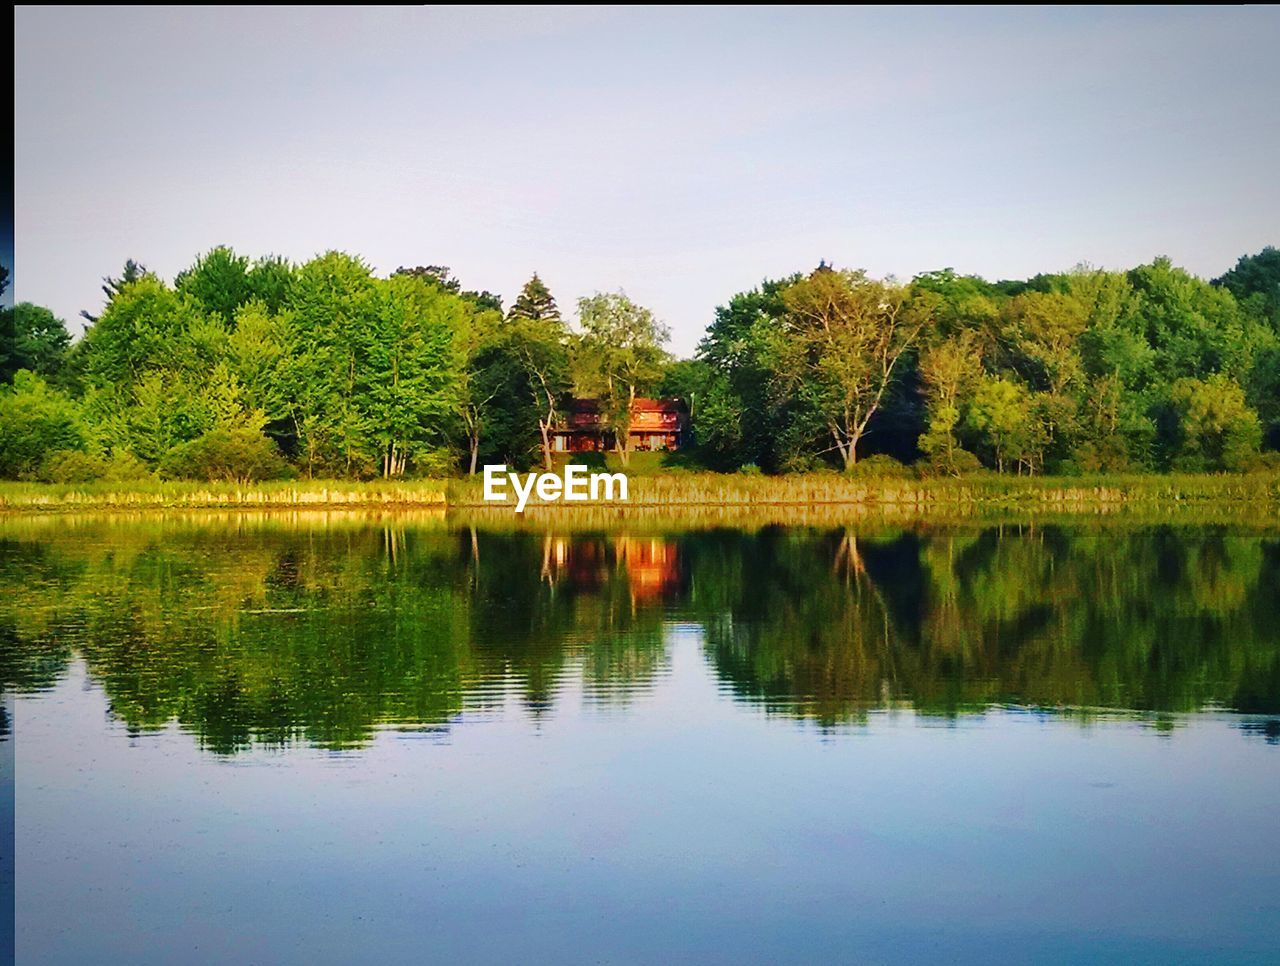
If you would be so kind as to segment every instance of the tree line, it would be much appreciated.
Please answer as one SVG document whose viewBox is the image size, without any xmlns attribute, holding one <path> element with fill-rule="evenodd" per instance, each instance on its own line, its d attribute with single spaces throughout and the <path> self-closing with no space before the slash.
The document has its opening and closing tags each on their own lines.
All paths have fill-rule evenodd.
<svg viewBox="0 0 1280 966">
<path fill-rule="evenodd" d="M 1208 283 L 1161 258 L 1126 272 L 1091 268 L 997 283 L 945 269 L 900 282 L 827 265 L 766 281 L 720 305 L 693 359 L 676 360 L 667 352 L 668 328 L 621 292 L 580 297 L 572 325 L 536 273 L 507 309 L 493 292 L 469 290 L 443 265 L 405 267 L 381 278 L 360 258 L 333 250 L 299 265 L 273 255 L 255 260 L 217 246 L 168 283 L 133 260 L 103 284 L 105 305 L 76 340 L 51 310 L 25 302 L 0 314 L 0 477 L 64 482 L 161 477 L 247 480 L 276 477 L 391 477 L 475 472 L 482 463 L 553 466 L 553 435 L 574 396 L 595 398 L 625 466 L 633 402 L 644 395 L 677 396 L 690 410 L 691 445 L 666 459 L 671 468 L 787 472 L 833 468 L 855 473 L 1239 471 L 1275 464 L 1280 443 L 1280 250 L 1270 246 Z"/>
</svg>

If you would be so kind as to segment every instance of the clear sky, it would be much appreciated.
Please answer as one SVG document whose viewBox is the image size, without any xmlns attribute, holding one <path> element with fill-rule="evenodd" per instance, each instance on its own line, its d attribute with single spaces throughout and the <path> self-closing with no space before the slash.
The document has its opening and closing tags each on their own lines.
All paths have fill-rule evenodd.
<svg viewBox="0 0 1280 966">
<path fill-rule="evenodd" d="M 223 242 L 247 254 L 279 253 L 299 261 L 330 247 L 362 254 L 380 273 L 415 264 L 449 264 L 467 287 L 494 290 L 510 301 L 535 269 L 565 309 L 590 291 L 623 289 L 673 327 L 673 349 L 690 353 L 718 303 L 766 278 L 813 267 L 820 260 L 904 278 L 942 266 L 1002 279 L 1090 264 L 1125 269 L 1162 253 L 1206 278 L 1222 273 L 1242 254 L 1280 243 L 1280 7 L 979 10 L 672 9 L 104 9 L 19 7 L 15 14 L 16 297 L 48 305 L 68 320 L 101 304 L 100 280 L 132 256 L 169 279 L 198 253 Z"/>
</svg>

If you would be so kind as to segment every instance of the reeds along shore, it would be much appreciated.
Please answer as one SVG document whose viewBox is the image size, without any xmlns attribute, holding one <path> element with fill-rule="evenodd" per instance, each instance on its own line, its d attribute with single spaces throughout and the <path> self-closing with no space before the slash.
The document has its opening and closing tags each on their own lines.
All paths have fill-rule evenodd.
<svg viewBox="0 0 1280 966">
<path fill-rule="evenodd" d="M 1280 524 L 1280 474 L 1065 477 L 1006 477 L 983 475 L 953 479 L 849 479 L 833 472 L 772 477 L 738 474 L 684 473 L 631 478 L 627 503 L 547 505 L 532 496 L 527 508 L 569 514 L 605 509 L 634 511 L 646 508 L 732 508 L 845 506 L 869 511 L 910 515 L 940 513 L 965 516 L 1010 511 L 1095 514 L 1128 512 L 1169 513 L 1211 509 L 1259 522 L 1270 519 Z M 162 481 L 72 484 L 0 483 L 0 512 L 41 512 L 104 509 L 264 508 L 285 507 L 484 509 L 512 513 L 515 504 L 485 503 L 479 478 L 365 482 L 302 480 L 247 484 Z"/>
</svg>

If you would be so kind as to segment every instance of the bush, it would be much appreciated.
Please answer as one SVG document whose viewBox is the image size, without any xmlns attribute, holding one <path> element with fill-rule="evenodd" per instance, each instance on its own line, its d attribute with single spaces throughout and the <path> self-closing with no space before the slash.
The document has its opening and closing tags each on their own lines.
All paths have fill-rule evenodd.
<svg viewBox="0 0 1280 966">
<path fill-rule="evenodd" d="M 1280 473 L 1280 452 L 1268 451 L 1256 455 L 1246 468 L 1248 472 L 1272 474 Z"/>
<path fill-rule="evenodd" d="M 458 457 L 457 453 L 447 448 L 436 448 L 413 455 L 413 476 L 435 478 L 456 476 L 458 472 Z"/>
<path fill-rule="evenodd" d="M 985 468 L 978 457 L 970 451 L 954 446 L 949 455 L 941 452 L 935 453 L 926 461 L 917 465 L 921 476 L 961 476 L 984 472 Z"/>
<path fill-rule="evenodd" d="M 983 473 L 986 469 L 977 455 L 965 449 L 957 449 L 952 452 L 951 464 L 952 472 L 956 475 L 962 475 Z"/>
<path fill-rule="evenodd" d="M 829 464 L 819 457 L 804 453 L 790 453 L 782 458 L 778 467 L 781 472 L 787 474 L 810 473 L 829 468 Z"/>
<path fill-rule="evenodd" d="M 267 479 L 277 479 L 288 475 L 288 468 L 274 443 L 260 432 L 246 428 L 219 428 L 207 432 L 196 439 L 174 447 L 161 459 L 160 472 L 163 477 L 244 483 Z"/>
<path fill-rule="evenodd" d="M 123 453 L 108 457 L 75 450 L 56 450 L 46 455 L 37 478 L 43 482 L 67 484 L 92 482 L 102 480 L 113 482 L 128 482 L 150 478 L 152 474 L 142 462 L 131 453 Z"/>
<path fill-rule="evenodd" d="M 739 468 L 737 472 L 742 475 L 755 476 L 763 475 L 759 466 L 753 463 L 747 463 Z"/>
<path fill-rule="evenodd" d="M 75 450 L 55 450 L 46 455 L 40 469 L 38 477 L 41 481 L 59 484 L 92 482 L 103 478 L 107 474 L 108 464 L 104 457 Z"/>
<path fill-rule="evenodd" d="M 880 479 L 902 479 L 913 478 L 915 474 L 910 468 L 891 456 L 884 454 L 875 454 L 862 459 L 846 470 L 846 475 L 859 479 L 873 478 Z"/>
<path fill-rule="evenodd" d="M 54 451 L 80 450 L 85 444 L 85 435 L 78 406 L 63 393 L 50 387 L 38 375 L 19 369 L 10 388 L 0 390 L 0 477 L 24 479 L 39 475 L 47 455 Z"/>
<path fill-rule="evenodd" d="M 102 479 L 113 482 L 126 482 L 150 479 L 153 475 L 144 462 L 131 453 L 124 452 L 113 455 L 106 461 L 106 470 Z"/>
<path fill-rule="evenodd" d="M 1098 441 L 1082 443 L 1077 449 L 1074 462 L 1083 473 L 1123 473 L 1131 469 L 1127 446 L 1122 438 L 1110 437 Z"/>
</svg>

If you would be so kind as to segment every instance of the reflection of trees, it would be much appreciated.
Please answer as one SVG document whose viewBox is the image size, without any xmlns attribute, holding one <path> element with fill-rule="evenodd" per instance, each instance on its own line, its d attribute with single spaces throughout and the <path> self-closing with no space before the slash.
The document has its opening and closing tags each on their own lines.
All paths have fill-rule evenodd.
<svg viewBox="0 0 1280 966">
<path fill-rule="evenodd" d="M 588 593 L 538 580 L 541 540 L 526 534 L 458 538 L 447 532 L 392 527 L 315 535 L 282 529 L 233 534 L 191 527 L 177 532 L 143 526 L 95 540 L 48 535 L 39 543 L 5 543 L 0 561 L 0 652 L 5 683 L 25 689 L 49 687 L 75 649 L 108 695 L 113 713 L 133 729 L 146 730 L 177 720 L 212 750 L 226 753 L 256 742 L 271 745 L 303 739 L 328 748 L 359 745 L 378 724 L 443 725 L 465 708 L 491 704 L 511 687 L 534 711 L 550 707 L 571 660 L 580 666 L 591 696 L 622 696 L 651 676 L 661 660 L 660 609 L 633 606 L 622 579 Z"/>
<path fill-rule="evenodd" d="M 1033 706 L 1185 711 L 1220 705 L 1244 711 L 1271 712 L 1280 707 L 1280 542 L 1215 529 L 1118 531 L 1025 527 L 967 531 L 860 535 L 851 531 L 765 531 L 744 543 L 741 562 L 720 576 L 720 563 L 735 554 L 722 547 L 694 555 L 694 586 L 719 582 L 739 589 L 708 622 L 708 652 L 717 670 L 738 694 L 772 708 L 828 723 L 858 718 L 869 709 L 908 703 L 928 713 L 951 713 L 1006 702 Z"/>
<path fill-rule="evenodd" d="M 0 602 L 0 689 L 37 690 L 52 686 L 68 659 L 68 647 L 49 628 L 58 620 L 55 601 L 63 588 L 78 578 L 78 568 L 54 558 L 42 545 L 0 538 L 0 593 L 19 586 L 24 599 Z"/>
<path fill-rule="evenodd" d="M 649 687 L 666 663 L 661 624 L 668 615 L 705 625 L 708 657 L 724 684 L 746 700 L 825 723 L 856 719 L 870 709 L 909 704 L 927 713 L 952 714 L 1005 702 L 1049 708 L 1121 708 L 1173 712 L 1219 705 L 1257 713 L 1280 712 L 1280 541 L 1213 528 L 1075 529 L 1041 527 L 914 530 L 764 528 L 753 534 L 723 528 L 665 537 L 602 531 L 573 533 L 412 526 L 394 522 L 381 526 L 336 528 L 203 526 L 166 523 L 73 527 L 0 542 L 0 673 L 5 687 L 47 688 L 77 651 L 127 727 L 144 731 L 176 720 L 216 752 L 303 740 L 325 747 L 358 746 L 380 725 L 443 727 L 464 710 L 496 707 L 513 695 L 534 715 L 552 709 L 568 681 L 581 679 L 588 702 L 618 704 Z"/>
<path fill-rule="evenodd" d="M 635 688 L 648 685 L 664 657 L 661 629 L 662 609 L 652 593 L 636 593 L 636 566 L 628 561 L 629 537 L 592 534 L 571 537 L 525 532 L 472 534 L 467 538 L 476 540 L 471 558 L 474 599 L 472 634 L 475 650 L 491 679 L 514 678 L 519 684 L 527 705 L 534 711 L 546 710 L 559 684 L 568 651 L 580 653 L 586 693 L 593 701 L 608 702 L 624 701 Z"/>
</svg>

